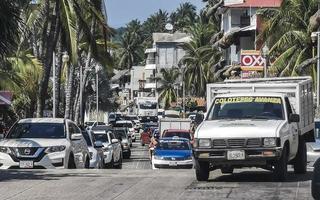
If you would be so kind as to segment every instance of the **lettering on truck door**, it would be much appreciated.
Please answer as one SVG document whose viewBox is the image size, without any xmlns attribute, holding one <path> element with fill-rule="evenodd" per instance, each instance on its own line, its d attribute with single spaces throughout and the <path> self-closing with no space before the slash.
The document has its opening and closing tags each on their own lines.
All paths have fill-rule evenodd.
<svg viewBox="0 0 320 200">
<path fill-rule="evenodd" d="M 295 157 L 296 153 L 298 149 L 299 136 L 298 127 L 297 123 L 293 122 L 291 123 L 289 123 L 289 130 L 291 135 L 292 133 L 292 137 L 289 137 L 290 143 L 290 158 Z M 289 100 L 288 97 L 285 97 L 285 103 L 288 116 L 288 121 L 291 114 L 293 114 L 293 111 Z"/>
</svg>

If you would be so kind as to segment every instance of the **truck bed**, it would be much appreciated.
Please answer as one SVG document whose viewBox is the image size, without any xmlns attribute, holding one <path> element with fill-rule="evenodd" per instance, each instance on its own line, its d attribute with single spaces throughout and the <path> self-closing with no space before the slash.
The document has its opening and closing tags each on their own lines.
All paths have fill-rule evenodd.
<svg viewBox="0 0 320 200">
<path fill-rule="evenodd" d="M 279 93 L 286 94 L 289 98 L 289 100 L 296 113 L 300 115 L 300 134 L 303 134 L 313 130 L 314 128 L 314 114 L 313 99 L 312 82 L 311 77 L 287 77 L 285 78 L 268 78 L 246 79 L 227 80 L 223 82 L 211 84 L 207 84 L 207 109 L 209 109 L 211 104 L 216 96 L 220 94 L 233 93 L 253 92 L 274 93 Z"/>
</svg>

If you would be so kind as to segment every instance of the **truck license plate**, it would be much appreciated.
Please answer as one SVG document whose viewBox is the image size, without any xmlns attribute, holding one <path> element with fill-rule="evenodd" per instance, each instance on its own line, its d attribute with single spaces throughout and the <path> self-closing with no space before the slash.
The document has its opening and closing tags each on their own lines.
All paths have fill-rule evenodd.
<svg viewBox="0 0 320 200">
<path fill-rule="evenodd" d="M 227 154 L 227 159 L 230 160 L 244 160 L 245 158 L 245 151 L 239 150 L 237 151 L 228 151 Z"/>
<path fill-rule="evenodd" d="M 171 161 L 170 163 L 169 161 L 169 166 L 177 166 L 177 162 L 175 162 Z"/>
<path fill-rule="evenodd" d="M 20 161 L 19 163 L 19 167 L 22 168 L 33 168 L 33 161 Z"/>
</svg>

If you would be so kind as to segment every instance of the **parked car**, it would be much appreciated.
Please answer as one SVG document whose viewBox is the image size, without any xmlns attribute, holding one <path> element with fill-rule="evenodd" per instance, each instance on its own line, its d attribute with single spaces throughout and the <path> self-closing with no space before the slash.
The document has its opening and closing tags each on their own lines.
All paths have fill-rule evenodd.
<svg viewBox="0 0 320 200">
<path fill-rule="evenodd" d="M 133 123 L 131 121 L 127 120 L 119 120 L 121 121 L 117 121 L 113 126 L 114 127 L 125 127 L 129 129 L 128 135 L 131 137 L 133 142 L 137 141 L 136 140 L 134 133 L 135 132 L 134 130 Z"/>
<path fill-rule="evenodd" d="M 320 158 L 315 162 L 314 169 L 312 183 L 312 195 L 314 199 L 319 200 L 320 198 Z"/>
<path fill-rule="evenodd" d="M 160 168 L 186 168 L 190 169 L 194 166 L 193 165 L 192 149 L 188 139 L 182 138 L 161 138 L 158 143 L 154 151 L 152 158 L 152 165 L 153 169 Z"/>
<path fill-rule="evenodd" d="M 90 156 L 87 144 L 78 126 L 70 120 L 55 118 L 31 118 L 20 120 L 12 127 L 4 139 L 5 140 L 0 141 L 0 169 L 32 168 L 89 168 L 90 164 Z"/>
<path fill-rule="evenodd" d="M 101 141 L 103 145 L 104 155 L 104 159 L 105 167 L 112 168 L 116 168 L 121 169 L 122 167 L 122 150 L 120 141 L 116 138 L 110 126 L 97 126 L 92 129 L 93 139 L 94 142 Z"/>
<path fill-rule="evenodd" d="M 307 158 L 309 166 L 313 166 L 317 159 L 320 158 L 320 124 L 320 119 L 315 119 L 315 126 L 316 136 L 316 140 L 315 142 L 307 143 Z"/>
<path fill-rule="evenodd" d="M 113 132 L 114 132 L 116 138 L 120 140 L 121 141 L 122 151 L 123 158 L 128 159 L 129 159 L 131 155 L 131 151 L 132 143 L 131 139 L 127 134 L 127 128 L 115 128 Z"/>
<path fill-rule="evenodd" d="M 128 128 L 124 127 L 115 127 L 114 126 L 113 131 L 116 135 L 117 130 L 118 131 L 124 131 L 128 138 L 128 143 L 131 148 L 132 146 L 132 139 L 130 135 L 129 137 L 129 132 Z"/>
<path fill-rule="evenodd" d="M 122 114 L 118 112 L 116 113 L 112 113 L 114 112 L 110 113 L 108 117 L 108 121 L 109 125 L 111 125 L 115 124 L 116 121 L 122 120 Z"/>
<path fill-rule="evenodd" d="M 90 155 L 90 168 L 98 168 L 100 169 L 105 167 L 104 160 L 104 153 L 102 149 L 103 146 L 102 141 L 100 145 L 98 142 L 94 143 L 93 140 L 91 133 L 87 131 L 82 131 L 83 136 L 86 141 Z"/>
<path fill-rule="evenodd" d="M 135 132 L 139 132 L 142 127 L 139 119 L 138 116 L 134 115 L 129 115 L 122 117 L 125 119 L 123 120 L 128 120 L 133 122 Z"/>
<path fill-rule="evenodd" d="M 158 127 L 149 127 L 147 128 L 141 133 L 140 140 L 141 145 L 144 146 L 147 144 L 148 146 L 149 142 L 150 144 L 151 138 L 153 135 L 154 130 L 158 129 Z"/>
<path fill-rule="evenodd" d="M 96 126 L 100 125 L 98 126 L 102 125 L 106 125 L 104 122 L 90 121 L 86 122 L 85 121 L 85 126 L 86 130 L 91 130 L 92 128 L 92 127 Z"/>
<path fill-rule="evenodd" d="M 193 137 L 191 132 L 189 130 L 177 129 L 168 129 L 163 132 L 162 137 L 166 138 L 170 138 L 175 137 L 188 139 L 191 143 L 193 141 Z"/>
</svg>

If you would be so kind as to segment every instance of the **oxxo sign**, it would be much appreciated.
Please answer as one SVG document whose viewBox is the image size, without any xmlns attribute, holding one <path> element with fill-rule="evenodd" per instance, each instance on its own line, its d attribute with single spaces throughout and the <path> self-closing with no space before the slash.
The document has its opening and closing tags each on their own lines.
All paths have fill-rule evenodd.
<svg viewBox="0 0 320 200">
<path fill-rule="evenodd" d="M 252 50 L 242 50 L 241 53 L 241 69 L 244 71 L 263 71 L 265 60 L 261 55 L 260 51 Z"/>
</svg>

